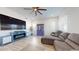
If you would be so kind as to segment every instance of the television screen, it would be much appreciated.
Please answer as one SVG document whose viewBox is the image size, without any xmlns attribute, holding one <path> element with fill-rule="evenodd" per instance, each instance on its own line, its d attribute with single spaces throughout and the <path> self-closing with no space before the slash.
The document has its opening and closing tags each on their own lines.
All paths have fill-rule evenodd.
<svg viewBox="0 0 79 59">
<path fill-rule="evenodd" d="M 1 30 L 11 30 L 22 29 L 26 29 L 26 22 L 12 17 L 0 14 L 0 20 Z"/>
</svg>

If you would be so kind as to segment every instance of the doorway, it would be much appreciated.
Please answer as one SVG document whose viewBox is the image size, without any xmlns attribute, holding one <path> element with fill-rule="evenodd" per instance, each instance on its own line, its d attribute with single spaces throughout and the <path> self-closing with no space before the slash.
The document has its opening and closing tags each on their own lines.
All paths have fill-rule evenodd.
<svg viewBox="0 0 79 59">
<path fill-rule="evenodd" d="M 44 24 L 37 24 L 37 36 L 44 36 Z"/>
</svg>

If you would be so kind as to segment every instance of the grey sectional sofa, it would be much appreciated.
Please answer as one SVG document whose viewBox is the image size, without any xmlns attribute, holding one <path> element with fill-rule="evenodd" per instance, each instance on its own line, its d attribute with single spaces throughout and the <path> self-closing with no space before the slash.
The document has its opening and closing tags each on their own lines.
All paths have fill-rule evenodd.
<svg viewBox="0 0 79 59">
<path fill-rule="evenodd" d="M 62 33 L 58 36 L 45 36 L 41 38 L 41 42 L 45 44 L 50 44 L 50 42 L 55 46 L 55 50 L 58 51 L 74 51 L 75 49 L 75 51 L 79 50 L 79 34 L 73 33 Z"/>
<path fill-rule="evenodd" d="M 54 45 L 56 50 L 59 51 L 71 51 L 75 50 L 75 51 L 79 50 L 79 34 L 73 33 L 71 33 L 68 37 L 68 38 L 63 41 L 55 40 L 54 41 Z"/>
</svg>

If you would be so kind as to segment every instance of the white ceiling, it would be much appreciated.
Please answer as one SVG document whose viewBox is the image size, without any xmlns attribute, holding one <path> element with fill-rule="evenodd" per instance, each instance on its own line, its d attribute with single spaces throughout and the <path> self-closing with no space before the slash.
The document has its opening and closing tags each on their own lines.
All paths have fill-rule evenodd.
<svg viewBox="0 0 79 59">
<path fill-rule="evenodd" d="M 40 11 L 44 14 L 42 15 L 38 14 L 38 16 L 42 16 L 46 17 L 49 16 L 53 16 L 54 17 L 59 15 L 64 8 L 62 7 L 41 7 L 39 8 L 44 8 L 48 10 L 46 11 Z M 31 9 L 31 7 L 8 7 L 10 9 L 26 17 L 27 17 L 31 16 L 29 17 L 33 16 L 34 18 L 35 14 L 34 13 L 30 13 L 33 11 L 31 10 L 24 10 L 24 8 L 28 9 L 29 8 Z"/>
</svg>

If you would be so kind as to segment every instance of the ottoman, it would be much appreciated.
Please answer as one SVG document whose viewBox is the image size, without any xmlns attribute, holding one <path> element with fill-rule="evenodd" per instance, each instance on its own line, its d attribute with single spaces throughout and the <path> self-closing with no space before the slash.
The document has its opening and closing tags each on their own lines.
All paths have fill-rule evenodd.
<svg viewBox="0 0 79 59">
<path fill-rule="evenodd" d="M 53 45 L 54 41 L 53 39 L 49 38 L 41 38 L 41 43 L 49 45 Z"/>
</svg>

